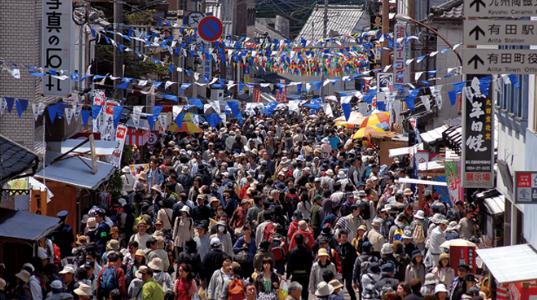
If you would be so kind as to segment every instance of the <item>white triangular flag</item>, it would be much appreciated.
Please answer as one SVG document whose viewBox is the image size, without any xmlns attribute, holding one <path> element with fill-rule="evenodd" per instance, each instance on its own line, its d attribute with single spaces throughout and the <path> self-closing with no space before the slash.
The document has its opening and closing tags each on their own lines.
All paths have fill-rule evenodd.
<svg viewBox="0 0 537 300">
<path fill-rule="evenodd" d="M 65 118 L 67 122 L 68 125 L 70 125 L 74 115 L 75 111 L 75 107 L 70 106 L 66 106 L 64 110 L 65 110 Z"/>
<path fill-rule="evenodd" d="M 343 104 L 350 103 L 351 99 L 352 101 L 353 96 L 352 95 L 350 96 L 342 96 L 341 99 L 340 103 Z"/>
<path fill-rule="evenodd" d="M 1 116 L 4 112 L 7 106 L 7 103 L 4 97 L 0 97 L 0 114 Z"/>
<path fill-rule="evenodd" d="M 328 103 L 324 103 L 323 105 L 323 109 L 326 115 L 331 118 L 332 116 L 333 118 L 333 112 L 330 104 Z"/>
<path fill-rule="evenodd" d="M 39 118 L 38 112 L 37 103 L 33 102 L 31 105 L 32 113 L 35 121 L 37 121 L 38 116 Z M 0 110 L 0 114 L 2 113 Z M 1 102 L 1 98 L 0 100 Z"/>
<path fill-rule="evenodd" d="M 165 85 L 165 89 L 167 89 L 176 82 L 168 81 L 166 81 Z"/>
<path fill-rule="evenodd" d="M 143 87 L 147 85 L 148 84 L 148 80 L 139 80 L 137 85 L 140 87 Z"/>
<path fill-rule="evenodd" d="M 420 96 L 420 98 L 422 103 L 426 109 L 426 111 L 430 111 L 431 109 L 430 100 L 428 95 L 422 95 L 424 96 Z"/>
<path fill-rule="evenodd" d="M 134 106 L 133 108 L 133 112 L 131 115 L 134 127 L 138 129 L 140 125 L 140 120 L 142 111 L 144 106 Z"/>
<path fill-rule="evenodd" d="M 430 89 L 431 93 L 435 99 L 436 106 L 437 106 L 439 110 L 441 110 L 443 101 L 442 100 L 442 95 L 441 91 L 442 87 L 441 85 L 437 86 L 431 86 Z"/>
<path fill-rule="evenodd" d="M 416 72 L 415 75 L 415 81 L 418 81 L 421 76 L 422 76 L 423 72 Z"/>
<path fill-rule="evenodd" d="M 11 69 L 8 68 L 8 71 L 14 78 L 19 79 L 21 78 L 20 69 L 17 68 Z"/>
</svg>

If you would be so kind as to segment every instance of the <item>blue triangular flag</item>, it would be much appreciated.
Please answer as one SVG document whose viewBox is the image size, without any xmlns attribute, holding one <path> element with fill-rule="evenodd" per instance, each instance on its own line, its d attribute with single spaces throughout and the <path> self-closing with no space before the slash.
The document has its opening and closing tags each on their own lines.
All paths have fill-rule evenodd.
<svg viewBox="0 0 537 300">
<path fill-rule="evenodd" d="M 113 116 L 114 128 L 116 128 L 118 127 L 121 115 L 121 114 L 123 107 L 118 105 L 113 107 Z"/>
<path fill-rule="evenodd" d="M 351 104 L 349 103 L 342 103 L 341 106 L 342 109 L 345 117 L 345 120 L 348 121 L 350 117 L 351 113 Z"/>
<path fill-rule="evenodd" d="M 196 98 L 189 98 L 188 100 L 191 105 L 195 106 L 200 109 L 203 109 L 204 108 L 204 104 L 203 103 L 200 99 Z"/>
<path fill-rule="evenodd" d="M 90 116 L 90 111 L 86 109 L 83 109 L 82 108 L 81 113 L 83 124 L 85 127 L 88 123 L 89 118 Z"/>
<path fill-rule="evenodd" d="M 490 85 L 491 87 L 492 77 L 493 76 L 485 76 L 480 79 L 480 91 L 484 96 L 488 96 Z"/>
<path fill-rule="evenodd" d="M 461 93 L 463 88 L 465 84 L 465 82 L 459 82 L 453 84 L 454 88 L 453 90 L 448 92 L 448 95 L 450 99 L 450 103 L 452 107 L 453 106 L 456 104 L 456 100 L 457 94 Z"/>
<path fill-rule="evenodd" d="M 182 126 L 183 121 L 184 117 L 184 114 L 183 113 L 179 113 L 175 119 L 175 121 L 178 127 L 181 128 Z"/>
<path fill-rule="evenodd" d="M 154 127 L 154 126 L 156 119 L 154 116 L 148 116 L 147 119 L 147 121 L 149 125 L 150 130 L 153 131 Z"/>
<path fill-rule="evenodd" d="M 383 101 L 377 101 L 377 110 L 382 111 L 386 111 L 386 103 Z"/>
<path fill-rule="evenodd" d="M 19 118 L 23 117 L 22 116 L 22 115 L 27 108 L 28 106 L 28 100 L 24 99 L 17 99 L 16 104 L 16 108 Z"/>
<path fill-rule="evenodd" d="M 511 75 L 508 75 L 509 79 L 510 80 L 513 87 L 516 88 L 520 88 L 520 85 L 517 75 L 513 74 L 509 74 Z"/>
<path fill-rule="evenodd" d="M 414 89 L 410 91 L 409 95 L 405 98 L 405 102 L 410 110 L 414 110 L 415 106 L 414 104 L 416 98 L 419 93 L 420 89 Z"/>
<path fill-rule="evenodd" d="M 242 115 L 240 111 L 239 104 L 237 101 L 227 101 L 227 103 L 231 110 L 234 116 L 239 122 L 241 124 L 242 124 L 244 120 Z"/>
<path fill-rule="evenodd" d="M 206 119 L 208 123 L 212 128 L 216 128 L 218 124 L 220 124 L 222 121 L 218 114 L 216 113 L 212 113 L 210 114 L 205 116 Z"/>
<path fill-rule="evenodd" d="M 98 116 L 102 109 L 102 106 L 98 105 L 92 105 L 92 117 L 93 119 L 97 119 Z"/>
<path fill-rule="evenodd" d="M 163 106 L 154 106 L 153 109 L 153 116 L 156 118 L 158 118 L 163 109 Z"/>
<path fill-rule="evenodd" d="M 57 107 L 54 105 L 49 105 L 47 109 L 48 110 L 49 118 L 51 123 L 55 123 L 54 122 L 56 118 L 57 111 Z"/>
<path fill-rule="evenodd" d="M 15 98 L 11 97 L 4 97 L 5 101 L 6 99 L 7 106 L 7 110 L 10 114 L 11 113 L 15 100 Z"/>
</svg>

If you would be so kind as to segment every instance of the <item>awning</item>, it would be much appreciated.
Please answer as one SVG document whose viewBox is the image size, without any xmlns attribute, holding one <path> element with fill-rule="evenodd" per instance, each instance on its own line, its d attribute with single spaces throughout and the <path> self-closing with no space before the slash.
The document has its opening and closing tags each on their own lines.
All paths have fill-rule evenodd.
<svg viewBox="0 0 537 300">
<path fill-rule="evenodd" d="M 95 149 L 96 155 L 101 156 L 108 156 L 112 154 L 116 147 L 117 142 L 112 141 L 95 140 Z M 84 141 L 84 139 L 67 139 L 61 143 L 61 152 L 62 154 L 66 153 Z M 72 153 L 77 153 L 81 154 L 90 153 L 90 145 L 89 141 L 81 146 L 75 149 Z"/>
<path fill-rule="evenodd" d="M 394 157 L 408 155 L 417 152 L 417 150 L 423 150 L 423 143 L 422 143 L 409 147 L 405 147 L 399 148 L 389 149 L 389 157 Z"/>
<path fill-rule="evenodd" d="M 31 241 L 36 241 L 50 233 L 57 228 L 59 220 L 58 218 L 38 215 L 25 211 L 18 211 L 0 208 L 0 237 L 5 238 L 10 238 Z"/>
<path fill-rule="evenodd" d="M 452 126 L 450 127 L 444 131 L 442 135 L 448 146 L 454 150 L 454 151 L 460 155 L 462 148 L 462 127 L 460 126 Z"/>
<path fill-rule="evenodd" d="M 505 207 L 505 196 L 495 189 L 492 189 L 476 194 L 476 199 L 482 200 L 485 207 L 487 211 L 490 215 L 499 215 L 504 213 Z"/>
<path fill-rule="evenodd" d="M 398 181 L 399 183 L 418 184 L 424 185 L 443 186 L 447 186 L 447 183 L 445 182 L 433 181 L 425 180 L 410 178 L 399 178 Z"/>
<path fill-rule="evenodd" d="M 420 134 L 420 136 L 423 142 L 428 144 L 432 144 L 438 141 L 442 140 L 442 134 L 445 130 L 449 128 L 446 124 L 442 126 L 434 129 Z"/>
<path fill-rule="evenodd" d="M 97 173 L 93 174 L 91 170 L 91 165 L 92 163 L 90 159 L 79 157 L 70 157 L 63 160 L 57 161 L 38 172 L 34 177 L 59 182 L 87 189 L 94 190 L 96 189 L 113 174 L 115 167 L 111 164 L 97 161 Z"/>
<path fill-rule="evenodd" d="M 31 169 L 33 174 L 37 168 L 39 160 L 36 154 L 22 146 L 12 141 L 5 137 L 0 135 L 0 188 L 8 181 L 14 177 L 15 177 L 30 169 Z"/>
<path fill-rule="evenodd" d="M 477 249 L 476 251 L 478 255 L 490 271 L 499 284 L 533 280 L 537 279 L 537 253 L 527 244 L 522 245 L 518 245 L 483 249 Z"/>
<path fill-rule="evenodd" d="M 277 102 L 277 100 L 273 94 L 269 93 L 262 92 L 261 95 L 261 100 L 264 102 Z"/>
</svg>

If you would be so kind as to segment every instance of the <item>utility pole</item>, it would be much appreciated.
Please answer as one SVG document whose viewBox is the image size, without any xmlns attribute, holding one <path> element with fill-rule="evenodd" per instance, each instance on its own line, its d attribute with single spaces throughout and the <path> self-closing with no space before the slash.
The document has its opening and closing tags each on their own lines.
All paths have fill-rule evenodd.
<svg viewBox="0 0 537 300">
<path fill-rule="evenodd" d="M 323 39 L 326 44 L 326 40 L 328 35 L 328 0 L 324 0 L 324 6 L 323 27 Z M 324 91 L 325 71 L 325 61 L 324 56 L 321 56 L 322 62 L 321 67 L 322 65 L 321 72 L 321 99 L 325 98 L 324 97 Z"/>
<path fill-rule="evenodd" d="M 120 32 L 120 25 L 123 21 L 123 5 L 121 1 L 114 1 L 113 5 L 113 9 L 114 25 L 113 27 L 115 32 Z M 122 55 L 118 51 L 118 49 L 114 47 L 113 56 L 113 77 L 123 77 L 123 59 Z M 116 44 L 121 43 L 120 36 L 116 34 L 114 38 Z M 114 81 L 114 89 L 116 86 L 118 81 Z M 119 94 L 122 95 L 122 92 Z"/>
<path fill-rule="evenodd" d="M 390 30 L 389 9 L 389 0 L 382 0 L 382 33 L 384 36 L 388 35 Z M 385 37 L 385 39 L 382 46 L 383 46 L 382 53 L 382 66 L 386 66 L 390 64 L 390 57 L 388 51 L 385 50 L 386 47 L 388 47 L 388 41 Z"/>
</svg>

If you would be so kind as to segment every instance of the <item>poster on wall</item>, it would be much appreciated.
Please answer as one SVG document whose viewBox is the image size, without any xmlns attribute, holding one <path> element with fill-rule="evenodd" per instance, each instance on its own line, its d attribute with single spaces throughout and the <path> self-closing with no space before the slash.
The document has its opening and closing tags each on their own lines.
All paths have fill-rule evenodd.
<svg viewBox="0 0 537 300">
<path fill-rule="evenodd" d="M 461 167 L 460 160 L 446 160 L 444 164 L 445 172 L 445 177 L 449 194 L 449 198 L 452 204 L 456 204 L 459 200 L 464 202 L 462 183 L 460 175 L 460 169 Z"/>
<path fill-rule="evenodd" d="M 471 80 L 471 85 L 463 88 L 463 109 L 462 113 L 463 117 L 462 160 L 462 186 L 465 188 L 494 188 L 494 156 L 493 133 L 493 110 L 491 97 L 482 93 L 479 78 L 475 77 Z"/>
<path fill-rule="evenodd" d="M 514 187 L 515 203 L 520 204 L 537 204 L 537 172 L 533 171 L 515 171 L 515 183 Z"/>
</svg>

